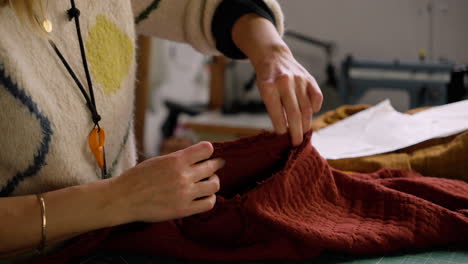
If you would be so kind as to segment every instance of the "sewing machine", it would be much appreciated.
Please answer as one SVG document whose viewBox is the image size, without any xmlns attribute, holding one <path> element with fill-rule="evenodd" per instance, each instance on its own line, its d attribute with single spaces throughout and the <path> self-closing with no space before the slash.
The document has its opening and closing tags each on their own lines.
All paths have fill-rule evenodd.
<svg viewBox="0 0 468 264">
<path fill-rule="evenodd" d="M 428 62 L 424 61 L 416 62 L 405 62 L 397 60 L 393 61 L 378 61 L 359 59 L 348 56 L 342 64 L 339 85 L 339 89 L 342 100 L 346 104 L 355 104 L 364 93 L 371 89 L 388 88 L 402 90 L 408 92 L 410 99 L 410 108 L 415 108 L 423 106 L 440 105 L 461 100 L 465 93 L 464 76 L 467 71 L 465 66 L 458 66 L 452 63 L 446 62 Z"/>
</svg>

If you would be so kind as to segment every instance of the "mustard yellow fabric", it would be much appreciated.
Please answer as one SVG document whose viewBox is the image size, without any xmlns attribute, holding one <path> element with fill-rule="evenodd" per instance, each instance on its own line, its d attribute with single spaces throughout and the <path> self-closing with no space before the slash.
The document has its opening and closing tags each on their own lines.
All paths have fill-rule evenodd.
<svg viewBox="0 0 468 264">
<path fill-rule="evenodd" d="M 468 181 L 468 131 L 458 135 L 430 140 L 392 153 L 356 158 L 336 160 L 328 160 L 329 164 L 337 169 L 348 172 L 360 172 L 365 173 L 374 172 L 384 168 L 413 170 L 427 176 L 456 179 L 466 181 Z M 351 115 L 368 108 L 370 106 L 362 105 L 344 106 L 332 111 L 326 113 L 313 121 L 313 126 L 316 131 L 337 122 Z M 410 110 L 408 113 L 414 113 L 425 110 L 425 108 Z"/>
</svg>

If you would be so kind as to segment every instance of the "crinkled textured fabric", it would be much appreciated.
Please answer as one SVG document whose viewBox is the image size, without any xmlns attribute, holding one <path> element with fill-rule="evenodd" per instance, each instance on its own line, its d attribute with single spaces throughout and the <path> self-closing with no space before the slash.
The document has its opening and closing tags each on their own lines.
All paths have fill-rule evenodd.
<svg viewBox="0 0 468 264">
<path fill-rule="evenodd" d="M 291 148 L 289 137 L 264 134 L 232 142 L 216 143 L 214 156 L 226 159 L 226 166 L 218 172 L 222 186 L 216 207 L 209 212 L 180 220 L 154 224 L 136 224 L 94 232 L 81 237 L 63 251 L 53 257 L 49 257 L 43 263 L 64 263 L 69 256 L 86 254 L 95 249 L 170 256 L 188 260 L 234 261 L 247 260 L 297 260 L 313 258 L 325 250 L 330 250 L 358 254 L 381 254 L 393 252 L 405 248 L 422 248 L 436 246 L 463 244 L 468 242 L 468 183 L 455 180 L 425 177 L 413 172 L 397 170 L 384 170 L 370 174 L 347 174 L 331 168 L 310 144 L 311 132 L 299 148 Z"/>
</svg>

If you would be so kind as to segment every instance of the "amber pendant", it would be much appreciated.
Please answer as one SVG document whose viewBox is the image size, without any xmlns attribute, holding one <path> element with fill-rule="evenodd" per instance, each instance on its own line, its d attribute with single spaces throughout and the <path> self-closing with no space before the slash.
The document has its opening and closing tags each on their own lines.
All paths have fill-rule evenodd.
<svg viewBox="0 0 468 264">
<path fill-rule="evenodd" d="M 105 148 L 104 149 L 105 139 L 105 132 L 103 128 L 94 128 L 91 132 L 88 139 L 89 145 L 90 148 L 94 156 L 99 167 L 101 168 L 103 176 L 107 175 L 106 169 Z"/>
</svg>

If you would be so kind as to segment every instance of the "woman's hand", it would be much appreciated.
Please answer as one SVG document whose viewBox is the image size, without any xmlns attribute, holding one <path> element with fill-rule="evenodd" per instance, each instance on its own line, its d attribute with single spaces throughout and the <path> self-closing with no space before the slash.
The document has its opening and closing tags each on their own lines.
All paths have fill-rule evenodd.
<svg viewBox="0 0 468 264">
<path fill-rule="evenodd" d="M 214 173 L 224 166 L 224 161 L 220 159 L 208 160 L 214 151 L 212 145 L 206 141 L 183 150 L 164 156 L 158 157 L 145 161 L 124 173 L 121 177 L 116 178 L 117 188 L 123 198 L 124 208 L 128 209 L 129 218 L 127 222 L 139 221 L 150 222 L 158 222 L 181 218 L 211 210 L 215 204 L 216 200 L 215 193 L 219 191 L 220 187 L 219 177 Z"/>
<path fill-rule="evenodd" d="M 257 84 L 274 126 L 276 133 L 283 134 L 289 130 L 294 145 L 298 145 L 302 142 L 303 134 L 310 131 L 312 115 L 320 110 L 322 102 L 322 94 L 316 81 L 294 58 L 288 48 L 284 47 L 272 51 L 261 60 L 254 63 L 254 67 L 257 74 Z"/>
<path fill-rule="evenodd" d="M 311 127 L 312 114 L 318 112 L 321 108 L 323 97 L 319 87 L 316 81 L 295 59 L 290 50 L 278 34 L 273 24 L 269 21 L 254 14 L 248 14 L 239 19 L 234 26 L 232 34 L 234 42 L 249 58 L 252 63 L 257 74 L 257 84 L 272 121 L 275 131 L 280 134 L 284 134 L 289 130 L 294 145 L 297 146 L 303 141 L 303 134 L 307 132 Z"/>
</svg>

